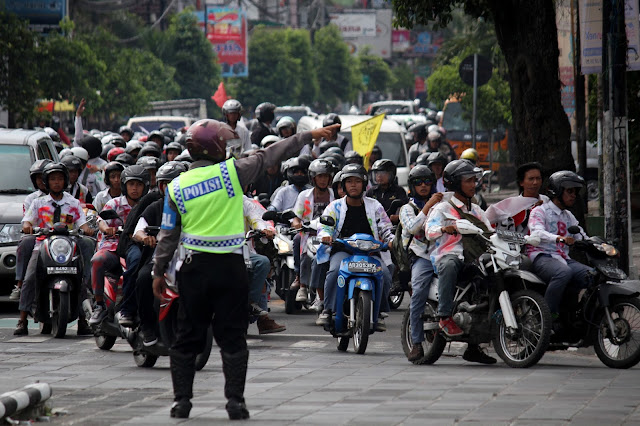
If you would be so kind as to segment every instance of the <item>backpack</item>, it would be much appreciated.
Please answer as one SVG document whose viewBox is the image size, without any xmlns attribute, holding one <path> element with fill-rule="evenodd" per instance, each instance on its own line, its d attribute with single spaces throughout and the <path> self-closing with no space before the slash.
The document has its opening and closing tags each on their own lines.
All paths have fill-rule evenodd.
<svg viewBox="0 0 640 426">
<path fill-rule="evenodd" d="M 485 241 L 477 235 L 462 235 L 463 252 L 465 263 L 471 263 L 473 262 L 486 252 L 486 241 Z M 458 213 L 461 219 L 467 219 L 474 225 L 482 229 L 486 235 L 488 231 L 487 227 L 482 220 L 469 213 L 464 212 L 451 201 L 448 202 L 450 203 Z"/>
<path fill-rule="evenodd" d="M 391 251 L 394 258 L 396 267 L 399 272 L 408 273 L 411 271 L 411 263 L 409 253 L 409 247 L 414 237 L 412 234 L 406 247 L 402 242 L 402 234 L 403 228 L 401 222 L 399 222 L 396 229 L 394 241 Z M 410 202 L 408 203 L 414 210 L 415 214 L 419 214 L 419 208 L 414 204 Z"/>
</svg>

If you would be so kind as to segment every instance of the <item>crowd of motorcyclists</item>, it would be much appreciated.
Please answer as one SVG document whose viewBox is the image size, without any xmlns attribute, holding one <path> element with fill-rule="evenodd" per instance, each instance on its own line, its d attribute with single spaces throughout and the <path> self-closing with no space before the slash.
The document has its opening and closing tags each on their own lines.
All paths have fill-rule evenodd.
<svg viewBox="0 0 640 426">
<path fill-rule="evenodd" d="M 328 328 L 336 311 L 340 268 L 351 251 L 334 244 L 355 234 L 367 234 L 391 249 L 373 253 L 383 278 L 376 283 L 372 320 L 373 330 L 383 333 L 390 308 L 388 298 L 392 286 L 410 290 L 411 345 L 408 361 L 422 359 L 425 336 L 421 320 L 432 282 L 437 275 L 439 329 L 447 338 L 464 334 L 452 315 L 457 280 L 472 260 L 467 255 L 467 243 L 455 224 L 465 218 L 488 233 L 500 229 L 539 237 L 541 244 L 525 248 L 531 271 L 547 283 L 545 297 L 554 321 L 560 317 L 566 288 L 576 292 L 591 285 L 590 267 L 569 258 L 569 247 L 586 234 L 568 230 L 579 223 L 570 211 L 585 181 L 570 170 L 557 172 L 548 177 L 547 196 L 542 193 L 543 169 L 537 162 L 521 165 L 516 173 L 520 196 L 532 200 L 530 206 L 491 223 L 476 196 L 483 183 L 476 150 L 466 150 L 459 159 L 446 140 L 446 133 L 434 119 L 408 127 L 410 171 L 407 191 L 397 184 L 396 166 L 377 146 L 367 158 L 353 150 L 352 142 L 339 133 L 341 122 L 338 114 L 327 115 L 320 130 L 297 132 L 295 119 L 275 116 L 273 103 L 262 103 L 256 109 L 256 121 L 251 130 L 242 122 L 242 104 L 232 98 L 223 105 L 224 121 L 202 120 L 179 132 L 167 125 L 143 135 L 123 125 L 117 133 L 82 130 L 83 100 L 76 114 L 75 137 L 71 146 L 63 147 L 57 139 L 60 161 L 37 160 L 29 170 L 35 191 L 24 200 L 23 239 L 19 245 L 15 288 L 10 298 L 19 301 L 20 319 L 13 334 L 28 335 L 28 320 L 37 294 L 37 256 L 40 240 L 30 235 L 35 227 L 51 228 L 58 222 L 83 230 L 84 236 L 78 240 L 84 266 L 82 299 L 91 299 L 91 317 L 79 316 L 77 335 L 92 335 L 107 315 L 104 299 L 105 274 L 120 270 L 122 258 L 126 266 L 116 320 L 123 327 L 140 327 L 145 347 L 157 344 L 153 303 L 166 286 L 165 275 L 176 262 L 181 300 L 177 340 L 170 352 L 175 399 L 171 417 L 188 417 L 191 406 L 195 354 L 202 350 L 203 337 L 214 313 L 213 332 L 222 354 L 227 410 L 231 419 L 249 418 L 243 395 L 248 356 L 245 336 L 249 322 L 255 319 L 260 335 L 286 330 L 269 316 L 267 303 L 276 272 L 272 266 L 278 249 L 271 241 L 279 231 L 274 223 L 261 217 L 267 211 L 292 211 L 294 273 L 289 288 L 295 291 L 295 302 L 304 302 L 319 315 L 315 324 Z M 489 364 L 497 362 L 478 345 L 470 343 L 462 358 L 468 361 Z M 324 217 L 316 232 L 321 245 L 315 255 L 309 255 L 309 240 L 317 235 L 306 224 Z M 92 208 L 97 213 L 113 210 L 118 218 L 98 218 L 95 227 L 86 223 Z M 406 257 L 408 279 L 398 279 L 400 257 Z M 249 230 L 255 230 L 257 237 L 244 241 Z M 147 232 L 150 227 L 162 227 L 158 235 Z"/>
</svg>

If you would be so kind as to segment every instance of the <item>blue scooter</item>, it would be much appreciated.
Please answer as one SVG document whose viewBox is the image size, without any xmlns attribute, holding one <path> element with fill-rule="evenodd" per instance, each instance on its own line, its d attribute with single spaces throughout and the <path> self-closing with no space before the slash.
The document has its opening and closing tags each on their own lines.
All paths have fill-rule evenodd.
<svg viewBox="0 0 640 426">
<path fill-rule="evenodd" d="M 383 283 L 382 263 L 371 255 L 375 252 L 380 252 L 388 249 L 388 245 L 374 239 L 370 234 L 355 234 L 346 239 L 336 239 L 331 246 L 347 252 L 351 255 L 342 260 L 337 280 L 336 307 L 335 318 L 331 317 L 329 325 L 325 326 L 325 330 L 329 332 L 338 339 L 337 350 L 346 351 L 351 337 L 353 337 L 353 347 L 355 352 L 359 354 L 365 354 L 369 336 L 374 332 L 379 312 L 375 302 L 377 297 L 383 297 L 379 293 Z M 329 218 L 323 217 L 320 222 L 331 226 Z"/>
</svg>

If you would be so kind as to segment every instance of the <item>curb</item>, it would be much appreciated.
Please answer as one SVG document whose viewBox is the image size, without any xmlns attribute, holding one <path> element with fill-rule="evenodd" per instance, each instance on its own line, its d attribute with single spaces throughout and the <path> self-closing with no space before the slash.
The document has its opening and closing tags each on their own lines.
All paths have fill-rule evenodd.
<svg viewBox="0 0 640 426">
<path fill-rule="evenodd" d="M 52 390 L 50 385 L 46 383 L 35 383 L 18 390 L 8 392 L 0 395 L 0 419 L 10 416 L 29 407 L 45 401 L 50 398 L 52 394 Z"/>
</svg>

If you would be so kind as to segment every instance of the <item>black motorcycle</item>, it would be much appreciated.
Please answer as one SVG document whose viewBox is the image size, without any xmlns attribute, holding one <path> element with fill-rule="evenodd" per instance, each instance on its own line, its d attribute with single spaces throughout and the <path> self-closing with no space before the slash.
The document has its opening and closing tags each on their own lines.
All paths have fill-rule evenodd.
<svg viewBox="0 0 640 426">
<path fill-rule="evenodd" d="M 565 350 L 571 347 L 588 347 L 592 345 L 599 359 L 608 367 L 625 369 L 636 365 L 640 360 L 640 286 L 640 280 L 629 280 L 624 272 L 618 268 L 619 251 L 600 237 L 588 237 L 582 233 L 584 240 L 576 240 L 573 248 L 586 256 L 587 264 L 593 267 L 591 285 L 579 295 L 573 290 L 567 289 L 562 305 L 566 307 L 554 329 L 549 350 Z M 574 226 L 568 229 L 570 234 L 580 234 L 580 229 Z"/>
<path fill-rule="evenodd" d="M 83 274 L 83 265 L 78 242 L 81 234 L 77 231 L 68 229 L 66 224 L 59 222 L 54 224 L 52 229 L 34 227 L 34 236 L 45 237 L 40 248 L 37 271 L 36 302 L 36 321 L 40 322 L 41 334 L 52 334 L 57 338 L 62 338 L 66 335 L 67 324 L 78 318 L 79 312 L 79 300 Z"/>
</svg>

